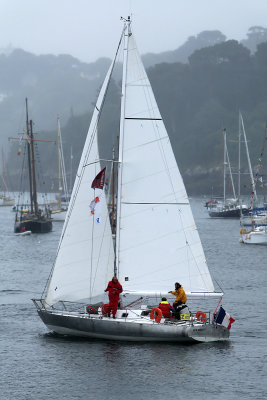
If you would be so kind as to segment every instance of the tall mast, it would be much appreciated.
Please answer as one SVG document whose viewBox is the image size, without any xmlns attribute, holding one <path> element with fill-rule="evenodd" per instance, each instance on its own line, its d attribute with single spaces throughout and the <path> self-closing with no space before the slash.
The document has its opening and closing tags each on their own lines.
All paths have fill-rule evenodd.
<svg viewBox="0 0 267 400">
<path fill-rule="evenodd" d="M 251 182 L 252 192 L 254 192 L 254 196 L 255 200 L 257 200 L 257 196 L 256 192 L 255 181 L 253 175 L 251 163 L 250 159 L 248 146 L 247 141 L 247 139 L 245 131 L 243 119 L 241 113 L 240 115 L 241 123 L 243 135 L 245 143 L 247 159 L 248 163 L 250 178 Z"/>
<path fill-rule="evenodd" d="M 224 203 L 225 205 L 226 197 L 226 187 L 225 183 L 226 177 L 226 131 L 224 128 L 223 133 L 223 193 Z"/>
<path fill-rule="evenodd" d="M 233 178 L 231 167 L 229 156 L 227 145 L 226 139 L 225 141 L 226 155 L 227 166 L 228 164 L 229 171 L 231 182 L 233 193 L 234 199 L 236 199 L 236 195 L 234 183 Z"/>
<path fill-rule="evenodd" d="M 29 180 L 30 195 L 31 213 L 33 213 L 33 191 L 32 174 L 31 155 L 31 141 L 27 141 L 27 146 L 28 162 Z M 26 105 L 26 133 L 27 137 L 30 137 L 29 121 L 28 114 L 28 102 L 27 98 L 25 99 Z"/>
<path fill-rule="evenodd" d="M 69 183 L 70 193 L 72 190 L 72 186 L 73 188 L 72 181 L 72 171 L 73 155 L 72 147 L 71 145 L 70 152 L 70 176 Z"/>
<path fill-rule="evenodd" d="M 131 34 L 130 26 L 131 22 L 130 17 L 125 21 L 124 28 L 124 35 L 123 58 L 122 85 L 121 100 L 120 128 L 119 141 L 118 167 L 118 187 L 117 196 L 116 219 L 116 227 L 115 250 L 114 275 L 117 276 L 119 272 L 119 254 L 120 232 L 120 224 L 121 202 L 121 193 L 122 177 L 123 159 L 122 148 L 123 150 L 124 132 L 125 112 L 126 90 L 127 67 L 128 57 L 128 45 L 129 37 Z"/>
<path fill-rule="evenodd" d="M 5 172 L 5 167 L 4 152 L 2 147 L 2 178 L 4 190 L 3 189 L 4 196 L 6 196 L 7 188 Z"/>
<path fill-rule="evenodd" d="M 238 198 L 240 202 L 241 190 L 241 114 L 239 110 L 239 118 L 238 143 Z"/>
<path fill-rule="evenodd" d="M 30 138 L 31 138 L 30 142 L 31 152 L 32 170 L 32 179 L 33 197 L 34 209 L 34 213 L 37 214 L 38 210 L 37 194 L 36 179 L 35 165 L 34 148 L 33 126 L 33 123 L 31 119 L 30 122 Z"/>
<path fill-rule="evenodd" d="M 115 150 L 113 147 L 112 165 L 112 206 L 111 211 L 112 209 L 111 218 L 111 225 L 112 233 L 114 233 L 114 220 L 115 202 L 115 173 L 114 168 L 115 162 L 114 164 L 115 158 Z"/>
<path fill-rule="evenodd" d="M 60 145 L 60 125 L 59 118 L 57 118 L 57 135 L 58 153 L 58 184 L 59 196 L 58 205 L 60 210 L 62 205 L 61 203 L 62 187 L 62 180 L 61 163 Z"/>
</svg>

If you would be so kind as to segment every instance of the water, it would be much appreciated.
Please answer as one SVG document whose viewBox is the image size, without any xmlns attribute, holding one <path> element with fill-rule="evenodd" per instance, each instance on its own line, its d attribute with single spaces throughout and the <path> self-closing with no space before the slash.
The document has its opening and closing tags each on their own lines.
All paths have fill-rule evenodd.
<svg viewBox="0 0 267 400">
<path fill-rule="evenodd" d="M 37 314 L 30 299 L 40 296 L 52 265 L 62 224 L 54 223 L 54 231 L 46 235 L 14 236 L 13 231 L 14 214 L 8 208 L 0 207 L 0 240 L 1 262 L 0 297 L 0 398 L 6 400 L 28 400 L 63 399 L 67 400 L 108 399 L 163 399 L 171 398 L 187 400 L 196 399 L 265 399 L 267 390 L 266 376 L 267 336 L 267 321 L 265 314 L 267 307 L 267 246 L 250 246 L 239 243 L 239 221 L 211 219 L 207 216 L 202 200 L 193 199 L 191 203 L 211 272 L 225 292 L 224 307 L 236 320 L 232 327 L 230 341 L 225 343 L 201 344 L 190 346 L 167 344 L 138 344 L 62 338 L 49 333 Z"/>
</svg>

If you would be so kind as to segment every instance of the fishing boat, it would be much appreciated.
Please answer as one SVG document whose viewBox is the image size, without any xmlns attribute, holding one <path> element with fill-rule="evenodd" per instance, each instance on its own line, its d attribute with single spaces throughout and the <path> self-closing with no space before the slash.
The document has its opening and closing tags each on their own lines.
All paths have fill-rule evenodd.
<svg viewBox="0 0 267 400">
<path fill-rule="evenodd" d="M 26 98 L 26 128 L 25 137 L 20 138 L 19 140 L 24 140 L 26 145 L 27 151 L 28 176 L 30 201 L 29 205 L 21 204 L 19 199 L 16 209 L 14 232 L 17 233 L 28 231 L 35 233 L 49 233 L 52 229 L 52 222 L 50 208 L 46 205 L 42 208 L 39 206 L 37 198 L 37 184 L 36 177 L 35 156 L 34 141 L 42 141 L 42 140 L 34 138 L 33 127 L 33 121 L 28 119 L 28 102 Z M 13 140 L 17 138 L 9 138 Z"/>
<path fill-rule="evenodd" d="M 124 26 L 115 57 L 106 76 L 97 100 L 76 177 L 54 264 L 48 282 L 41 297 L 33 300 L 40 317 L 48 329 L 59 334 L 110 340 L 191 343 L 228 340 L 232 321 L 221 305 L 223 291 L 216 291 L 209 271 L 182 178 L 178 168 L 172 147 L 132 34 L 130 17 L 124 21 Z M 106 168 L 114 162 L 112 155 L 106 159 L 100 158 L 98 144 L 98 126 L 115 62 L 122 45 L 123 56 L 119 148 L 116 162 L 117 168 L 116 221 L 115 226 L 111 228 L 108 200 L 102 185 L 94 185 L 95 181 L 103 181 Z M 163 295 L 171 301 L 169 292 L 177 280 L 182 283 L 187 295 L 189 312 L 180 315 L 180 319 L 163 318 L 157 306 Z M 103 305 L 106 301 L 104 290 L 113 274 L 119 279 L 123 287 L 119 308 L 113 319 L 103 311 Z M 211 312 L 198 308 L 206 301 L 216 302 Z"/>
</svg>

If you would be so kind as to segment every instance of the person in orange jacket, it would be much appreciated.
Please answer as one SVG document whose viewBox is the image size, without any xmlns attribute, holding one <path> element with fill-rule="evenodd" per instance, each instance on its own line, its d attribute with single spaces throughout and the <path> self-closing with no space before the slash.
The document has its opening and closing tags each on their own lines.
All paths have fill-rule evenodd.
<svg viewBox="0 0 267 400">
<path fill-rule="evenodd" d="M 107 287 L 104 292 L 108 292 L 109 298 L 109 302 L 108 306 L 110 311 L 112 311 L 113 317 L 114 319 L 117 312 L 118 305 L 120 297 L 120 294 L 123 290 L 121 285 L 118 280 L 116 276 L 113 276 L 112 280 L 109 282 Z"/>
<path fill-rule="evenodd" d="M 165 297 L 163 297 L 161 302 L 158 307 L 162 312 L 163 317 L 166 318 L 172 318 L 170 317 L 174 316 L 174 310 L 173 306 L 169 303 Z"/>
<path fill-rule="evenodd" d="M 176 282 L 175 285 L 175 289 L 176 290 L 167 292 L 170 293 L 176 296 L 176 298 L 173 304 L 173 306 L 176 310 L 177 306 L 179 306 L 186 303 L 187 299 L 186 294 L 183 288 L 180 283 Z"/>
</svg>

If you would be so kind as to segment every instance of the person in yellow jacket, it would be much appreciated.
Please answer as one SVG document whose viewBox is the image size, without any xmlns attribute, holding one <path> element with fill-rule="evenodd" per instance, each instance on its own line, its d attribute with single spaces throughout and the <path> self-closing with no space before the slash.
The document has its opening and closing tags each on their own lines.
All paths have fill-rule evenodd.
<svg viewBox="0 0 267 400">
<path fill-rule="evenodd" d="M 176 298 L 173 304 L 173 306 L 176 310 L 177 306 L 179 306 L 183 304 L 185 304 L 187 299 L 186 294 L 183 288 L 180 283 L 176 282 L 175 285 L 175 289 L 176 290 L 167 292 L 170 293 L 176 296 Z"/>
</svg>

